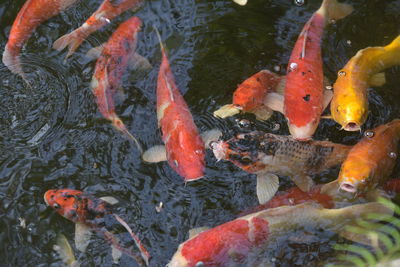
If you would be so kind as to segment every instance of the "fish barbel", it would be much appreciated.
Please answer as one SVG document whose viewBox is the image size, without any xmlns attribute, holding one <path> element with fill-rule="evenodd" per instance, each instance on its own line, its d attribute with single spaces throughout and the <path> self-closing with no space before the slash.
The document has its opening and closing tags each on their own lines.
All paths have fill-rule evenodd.
<svg viewBox="0 0 400 267">
<path fill-rule="evenodd" d="M 116 17 L 128 10 L 131 9 L 135 10 L 139 8 L 143 2 L 142 0 L 104 0 L 100 6 L 86 21 L 83 25 L 71 32 L 61 37 L 54 42 L 53 48 L 59 51 L 63 50 L 64 48 L 68 47 L 68 52 L 66 58 L 72 55 L 75 51 L 88 36 L 99 29 L 108 24 Z"/>
<path fill-rule="evenodd" d="M 343 130 L 350 131 L 358 131 L 365 121 L 368 114 L 368 93 L 367 89 L 370 85 L 375 86 L 382 86 L 385 82 L 385 76 L 382 71 L 392 66 L 400 64 L 400 34 L 389 45 L 382 47 L 369 47 L 358 51 L 356 55 L 350 59 L 344 67 L 338 71 L 338 76 L 334 86 L 334 94 L 331 103 L 331 115 L 334 120 L 341 125 Z"/>
<path fill-rule="evenodd" d="M 21 76 L 26 82 L 27 80 L 23 71 L 20 59 L 20 53 L 23 45 L 29 38 L 33 32 L 40 24 L 59 13 L 79 0 L 27 0 L 19 12 L 12 26 L 9 36 L 3 55 L 3 64 L 8 67 L 10 71 Z"/>
<path fill-rule="evenodd" d="M 347 16 L 354 10 L 350 5 L 336 2 L 338 0 L 324 0 L 319 8 L 307 22 L 304 27 L 297 40 L 290 57 L 287 69 L 286 84 L 284 91 L 284 114 L 288 121 L 289 130 L 294 139 L 305 140 L 310 139 L 318 126 L 324 105 L 323 80 L 324 79 L 321 52 L 321 42 L 324 28 L 327 23 L 333 20 L 337 20 Z"/>
<path fill-rule="evenodd" d="M 305 141 L 298 141 L 289 136 L 280 136 L 269 133 L 257 131 L 251 133 L 241 134 L 226 141 L 213 142 L 211 145 L 215 156 L 218 160 L 222 159 L 230 161 L 247 172 L 258 174 L 258 178 L 262 173 L 271 173 L 279 175 L 290 176 L 294 183 L 304 191 L 308 191 L 312 185 L 312 179 L 308 176 L 315 174 L 339 164 L 345 159 L 351 147 L 346 145 L 338 144 L 327 141 L 317 141 L 313 140 Z"/>
<path fill-rule="evenodd" d="M 244 216 L 189 237 L 189 239 L 181 244 L 169 263 L 168 267 L 222 266 L 231 266 L 235 264 L 243 263 L 246 258 L 254 249 L 264 247 L 273 242 L 277 242 L 286 233 L 291 233 L 297 230 L 311 229 L 309 228 L 328 230 L 340 233 L 344 226 L 360 218 L 366 218 L 369 213 L 377 213 L 382 214 L 382 217 L 392 215 L 393 211 L 382 204 L 374 202 L 364 204 L 354 205 L 345 208 L 337 209 L 326 209 L 315 203 L 305 203 L 294 206 L 284 206 L 265 210 Z"/>
</svg>

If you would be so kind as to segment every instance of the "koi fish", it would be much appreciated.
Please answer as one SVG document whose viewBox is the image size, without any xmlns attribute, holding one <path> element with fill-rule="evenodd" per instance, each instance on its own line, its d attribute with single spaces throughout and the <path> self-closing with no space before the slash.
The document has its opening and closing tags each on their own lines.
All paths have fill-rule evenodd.
<svg viewBox="0 0 400 267">
<path fill-rule="evenodd" d="M 330 102 L 332 95 L 328 96 L 324 100 L 323 85 L 323 70 L 321 54 L 321 41 L 325 25 L 332 20 L 337 20 L 345 17 L 351 13 L 353 9 L 350 5 L 339 3 L 335 0 L 324 0 L 320 7 L 306 23 L 296 42 L 288 64 L 284 94 L 284 114 L 288 121 L 289 130 L 293 138 L 300 140 L 306 140 L 311 138 L 319 123 L 321 115 L 325 106 Z"/>
<path fill-rule="evenodd" d="M 400 119 L 396 119 L 388 123 L 377 127 L 371 130 L 367 130 L 364 137 L 351 149 L 341 167 L 338 179 L 324 186 L 323 192 L 327 192 L 330 187 L 336 185 L 344 191 L 358 195 L 373 189 L 378 185 L 382 185 L 387 179 L 392 172 L 397 160 L 398 150 L 398 145 L 400 138 Z"/>
<path fill-rule="evenodd" d="M 78 261 L 76 259 L 73 251 L 66 237 L 62 234 L 57 234 L 56 244 L 52 248 L 59 254 L 60 258 L 65 265 L 71 267 L 79 267 L 80 265 Z"/>
<path fill-rule="evenodd" d="M 150 149 L 144 153 L 143 158 L 145 161 L 152 162 L 167 160 L 170 166 L 187 181 L 191 181 L 199 179 L 204 176 L 205 160 L 205 146 L 194 122 L 188 106 L 176 85 L 163 44 L 157 30 L 157 32 L 160 42 L 162 57 L 157 83 L 157 114 L 158 124 L 161 128 L 162 134 L 162 139 L 166 147 L 158 146 Z"/>
<path fill-rule="evenodd" d="M 68 47 L 68 52 L 66 58 L 72 55 L 75 51 L 88 36 L 99 29 L 106 25 L 110 23 L 110 21 L 124 12 L 130 9 L 137 10 L 141 5 L 143 1 L 141 0 L 104 0 L 100 6 L 83 25 L 76 29 L 72 32 L 61 37 L 53 43 L 53 48 L 59 51 L 63 50 L 64 48 Z"/>
<path fill-rule="evenodd" d="M 275 108 L 268 103 L 272 102 L 265 97 L 271 97 L 271 93 L 283 91 L 285 84 L 285 76 L 280 76 L 267 70 L 261 70 L 261 71 L 253 75 L 240 84 L 233 94 L 233 99 L 232 103 L 224 106 L 214 112 L 214 116 L 224 118 L 235 115 L 242 111 L 245 112 L 254 113 L 259 120 L 267 120 L 273 114 L 273 109 L 277 111 L 283 110 L 282 107 Z M 280 101 L 283 106 L 283 96 Z"/>
<path fill-rule="evenodd" d="M 257 248 L 265 248 L 268 244 L 282 240 L 283 233 L 291 233 L 297 230 L 312 229 L 318 229 L 328 230 L 340 233 L 344 226 L 360 218 L 367 218 L 367 215 L 374 212 L 388 216 L 394 212 L 382 204 L 375 202 L 363 204 L 353 205 L 345 208 L 337 209 L 326 209 L 314 203 L 305 203 L 294 206 L 286 206 L 265 210 L 242 217 L 189 237 L 189 239 L 181 244 L 169 263 L 169 267 L 221 266 L 230 266 L 243 263 L 248 255 Z"/>
<path fill-rule="evenodd" d="M 3 55 L 3 64 L 8 67 L 10 71 L 21 76 L 26 82 L 27 80 L 23 71 L 20 59 L 20 53 L 23 45 L 29 38 L 33 32 L 40 24 L 64 10 L 76 2 L 78 0 L 27 0 L 19 12 L 12 26 L 9 36 Z"/>
<path fill-rule="evenodd" d="M 365 121 L 368 113 L 368 96 L 367 88 L 370 86 L 382 86 L 385 82 L 385 75 L 382 71 L 395 65 L 400 65 L 400 35 L 388 45 L 384 47 L 368 47 L 357 52 L 338 73 L 338 77 L 334 85 L 334 93 L 331 105 L 331 115 L 334 120 L 341 125 L 343 130 L 350 131 L 358 131 Z"/>
<path fill-rule="evenodd" d="M 70 189 L 53 189 L 47 191 L 44 195 L 44 200 L 48 206 L 52 207 L 57 213 L 76 224 L 75 239 L 76 246 L 80 251 L 84 252 L 90 239 L 90 231 L 94 230 L 102 234 L 112 245 L 113 251 L 113 255 L 116 254 L 116 250 L 125 253 L 137 261 L 139 264 L 148 266 L 149 254 L 136 235 L 132 231 L 125 221 L 117 215 L 112 212 L 112 204 L 115 204 L 116 200 L 112 198 L 96 198 L 81 191 Z M 122 225 L 129 233 L 133 239 L 141 254 L 141 257 L 120 245 L 119 242 L 109 229 L 117 225 Z"/>
<path fill-rule="evenodd" d="M 113 126 L 135 142 L 141 154 L 142 152 L 142 148 L 137 140 L 128 130 L 125 125 L 115 112 L 113 96 L 120 85 L 122 77 L 129 64 L 133 65 L 138 56 L 136 53 L 137 34 L 141 28 L 142 22 L 138 17 L 133 17 L 120 25 L 110 38 L 97 61 L 91 83 L 91 88 L 94 95 L 101 114 L 107 119 L 111 121 Z"/>
<path fill-rule="evenodd" d="M 248 172 L 257 174 L 257 195 L 260 202 L 262 204 L 269 200 L 277 192 L 279 185 L 279 179 L 275 174 L 279 175 L 290 176 L 294 183 L 303 191 L 308 192 L 314 183 L 309 175 L 316 174 L 328 168 L 330 168 L 343 162 L 351 148 L 351 146 L 333 143 L 328 141 L 316 141 L 312 140 L 304 142 L 298 141 L 288 136 L 280 136 L 263 132 L 255 131 L 250 133 L 240 134 L 226 141 L 214 142 L 210 145 L 217 160 L 228 160 L 237 166 Z"/>
</svg>

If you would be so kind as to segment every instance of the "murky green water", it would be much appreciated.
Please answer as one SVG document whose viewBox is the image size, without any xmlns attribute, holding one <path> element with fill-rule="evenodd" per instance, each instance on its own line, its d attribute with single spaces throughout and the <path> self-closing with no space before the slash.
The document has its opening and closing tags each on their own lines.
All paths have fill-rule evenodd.
<svg viewBox="0 0 400 267">
<path fill-rule="evenodd" d="M 72 8 L 41 25 L 27 43 L 23 51 L 24 68 L 33 84 L 33 89 L 27 88 L 20 78 L 12 74 L 0 63 L 0 266 L 56 266 L 60 264 L 52 247 L 57 232 L 62 232 L 72 241 L 74 228 L 73 224 L 47 209 L 43 201 L 43 193 L 50 188 L 75 188 L 101 196 L 110 195 L 119 198 L 118 212 L 142 238 L 152 257 L 151 266 L 162 266 L 167 263 L 180 243 L 186 240 L 189 229 L 201 226 L 214 226 L 235 218 L 236 214 L 257 204 L 255 193 L 255 177 L 244 172 L 227 162 L 216 162 L 210 150 L 207 155 L 206 179 L 186 184 L 166 163 L 149 165 L 142 162 L 134 144 L 115 131 L 98 111 L 89 86 L 95 64 L 84 57 L 88 49 L 105 42 L 116 27 L 134 13 L 126 12 L 104 29 L 92 35 L 70 59 L 64 62 L 65 52 L 59 53 L 51 49 L 54 40 L 81 25 L 100 4 L 101 0 L 83 0 Z M 135 14 L 143 20 L 144 26 L 139 36 L 138 51 L 150 60 L 154 67 L 149 73 L 131 73 L 124 78 L 123 87 L 124 93 L 117 97 L 117 110 L 131 131 L 146 148 L 161 143 L 155 112 L 155 90 L 160 54 L 153 26 L 158 28 L 169 49 L 170 62 L 179 87 L 190 107 L 196 123 L 201 130 L 220 128 L 228 135 L 242 130 L 235 119 L 244 117 L 255 123 L 249 127 L 286 135 L 288 131 L 282 116 L 277 114 L 267 123 L 254 122 L 254 117 L 245 116 L 222 120 L 213 117 L 212 112 L 220 106 L 230 102 L 232 93 L 238 83 L 263 68 L 272 69 L 279 65 L 283 74 L 294 43 L 304 23 L 319 6 L 321 1 L 311 0 L 300 8 L 288 0 L 250 0 L 248 6 L 240 7 L 228 1 L 158 0 L 146 2 L 143 8 Z M 349 17 L 327 28 L 323 44 L 324 67 L 327 76 L 334 81 L 336 71 L 360 49 L 372 45 L 385 45 L 399 34 L 400 16 L 400 1 L 364 0 L 354 2 L 355 12 Z M 336 241 L 336 237 L 322 235 L 306 243 L 293 237 L 290 244 L 278 244 L 260 256 L 276 257 L 277 266 L 309 266 L 320 265 L 333 254 L 331 247 Z M 386 86 L 370 91 L 371 112 L 365 127 L 370 128 L 400 116 L 400 88 L 399 68 L 393 68 L 387 71 L 389 77 Z M 0 5 L 0 50 L 2 54 L 14 18 L 25 1 L 21 0 L 1 0 Z M 90 245 L 87 253 L 78 257 L 84 266 L 112 265 L 109 245 L 97 236 Z M 361 134 L 339 131 L 339 126 L 332 121 L 324 120 L 314 138 L 350 144 L 358 140 Z M 335 169 L 315 178 L 325 182 L 334 178 L 339 170 Z M 123 256 L 120 266 L 136 266 L 129 257 Z M 159 214 L 155 208 L 161 201 L 165 205 Z M 20 226 L 20 218 L 26 220 L 26 228 Z M 290 187 L 289 180 L 282 180 L 287 182 L 280 189 Z M 276 122 L 283 126 L 278 130 L 274 130 Z M 394 178 L 400 173 L 397 167 Z"/>
</svg>

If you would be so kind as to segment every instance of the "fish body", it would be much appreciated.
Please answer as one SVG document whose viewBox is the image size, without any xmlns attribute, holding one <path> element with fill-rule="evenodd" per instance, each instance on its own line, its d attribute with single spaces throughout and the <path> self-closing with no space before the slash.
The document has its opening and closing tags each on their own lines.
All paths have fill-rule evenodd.
<svg viewBox="0 0 400 267">
<path fill-rule="evenodd" d="M 11 28 L 8 41 L 3 54 L 3 63 L 14 73 L 19 75 L 26 80 L 21 64 L 20 57 L 20 53 L 23 46 L 33 32 L 41 23 L 58 14 L 63 10 L 74 4 L 77 0 L 27 0 L 19 12 Z"/>
<path fill-rule="evenodd" d="M 204 176 L 205 160 L 205 151 L 204 144 L 199 134 L 189 109 L 184 99 L 176 85 L 174 77 L 170 67 L 168 59 L 163 46 L 161 44 L 162 56 L 162 60 L 158 76 L 157 85 L 157 115 L 158 123 L 161 128 L 162 134 L 162 139 L 165 145 L 167 160 L 170 166 L 187 181 L 195 180 Z"/>
<path fill-rule="evenodd" d="M 137 39 L 137 35 L 141 28 L 142 22 L 138 17 L 133 17 L 120 25 L 110 38 L 104 47 L 100 56 L 97 60 L 91 84 L 91 88 L 96 100 L 99 110 L 104 117 L 112 122 L 113 126 L 120 131 L 133 140 L 134 140 L 140 151 L 142 151 L 141 147 L 136 138 L 131 135 L 125 125 L 115 112 L 114 100 L 113 97 L 115 93 L 120 86 L 122 77 L 130 62 L 135 55 Z"/>
<path fill-rule="evenodd" d="M 147 266 L 148 264 L 149 254 L 138 238 L 121 218 L 113 213 L 111 204 L 103 200 L 78 190 L 68 189 L 50 189 L 44 195 L 44 199 L 47 205 L 53 208 L 57 213 L 78 225 L 83 225 L 93 230 L 95 230 L 103 234 L 106 239 L 115 247 L 133 258 L 140 263 L 144 261 Z M 141 259 L 135 254 L 130 252 L 126 249 L 122 248 L 115 239 L 112 233 L 108 231 L 107 227 L 111 225 L 120 225 L 120 224 L 126 228 L 133 238 L 141 253 L 143 259 Z"/>
<path fill-rule="evenodd" d="M 324 28 L 328 21 L 335 18 L 338 19 L 345 17 L 352 12 L 352 8 L 346 4 L 339 3 L 335 0 L 324 0 L 321 6 L 306 23 L 296 42 L 290 57 L 287 69 L 286 84 L 284 94 L 284 113 L 288 121 L 289 130 L 291 134 L 295 139 L 304 140 L 310 139 L 319 124 L 320 117 L 323 111 L 323 80 L 324 80 L 322 59 L 321 54 L 321 42 Z"/>
<path fill-rule="evenodd" d="M 391 213 L 384 206 L 378 203 L 370 203 L 352 206 L 340 209 L 324 209 L 320 205 L 313 203 L 305 203 L 294 206 L 286 206 L 265 210 L 244 216 L 202 232 L 198 234 L 181 244 L 168 265 L 170 267 L 197 267 L 200 261 L 204 264 L 200 266 L 230 266 L 242 263 L 253 249 L 264 248 L 269 244 L 283 238 L 282 237 L 285 233 L 289 233 L 306 228 L 306 229 L 317 228 L 339 232 L 345 225 L 371 212 L 377 212 L 383 214 Z"/>
<path fill-rule="evenodd" d="M 244 170 L 251 173 L 273 173 L 279 175 L 290 176 L 297 185 L 302 189 L 301 183 L 308 175 L 312 175 L 339 164 L 345 159 L 351 147 L 326 141 L 317 141 L 313 140 L 305 141 L 299 141 L 294 139 L 289 136 L 282 136 L 256 131 L 251 133 L 241 134 L 226 141 L 221 141 L 212 144 L 214 154 L 218 160 L 223 159 L 228 160 Z"/>
<path fill-rule="evenodd" d="M 368 47 L 357 52 L 338 73 L 338 77 L 334 85 L 334 93 L 331 105 L 331 114 L 333 119 L 342 126 L 345 131 L 355 131 L 360 130 L 361 125 L 365 122 L 368 112 L 368 97 L 367 88 L 371 85 L 382 85 L 385 81 L 384 73 L 382 71 L 392 66 L 400 64 L 400 35 L 389 44 L 383 47 Z"/>
<path fill-rule="evenodd" d="M 106 25 L 110 23 L 110 21 L 124 12 L 130 9 L 136 9 L 140 7 L 143 1 L 141 0 L 104 0 L 100 6 L 86 21 L 83 25 L 76 29 L 72 32 L 61 37 L 53 43 L 53 48 L 60 51 L 67 47 L 68 49 L 67 58 L 75 52 L 75 51 L 88 36 L 99 29 Z"/>
<path fill-rule="evenodd" d="M 283 91 L 278 88 L 284 86 L 285 78 L 278 75 L 267 70 L 261 70 L 244 81 L 240 84 L 238 86 L 233 95 L 233 99 L 232 104 L 226 105 L 214 112 L 214 116 L 223 118 L 237 114 L 239 111 L 253 113 L 257 116 L 257 119 L 266 120 L 272 115 L 272 110 L 264 104 L 265 99 L 270 92 Z"/>
<path fill-rule="evenodd" d="M 396 163 L 398 152 L 398 145 L 400 138 L 400 119 L 396 119 L 388 123 L 377 127 L 371 130 L 367 130 L 365 136 L 351 149 L 341 167 L 337 181 L 341 189 L 353 193 L 360 194 L 376 187 L 377 184 L 382 185 L 391 174 Z"/>
</svg>

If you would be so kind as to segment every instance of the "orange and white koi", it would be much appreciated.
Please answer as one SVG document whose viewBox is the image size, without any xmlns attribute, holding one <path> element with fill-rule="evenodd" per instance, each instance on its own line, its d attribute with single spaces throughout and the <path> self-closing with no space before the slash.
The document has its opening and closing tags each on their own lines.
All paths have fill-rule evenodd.
<svg viewBox="0 0 400 267">
<path fill-rule="evenodd" d="M 286 84 L 284 92 L 284 114 L 288 121 L 289 130 L 293 138 L 300 140 L 310 139 L 318 126 L 324 105 L 323 92 L 323 78 L 324 80 L 321 52 L 321 42 L 324 28 L 327 23 L 332 20 L 338 20 L 350 14 L 354 10 L 350 5 L 339 3 L 335 0 L 324 0 L 319 8 L 307 22 L 304 27 L 297 40 L 290 57 L 287 70 L 286 80 Z M 332 96 L 324 102 L 329 102 Z"/>
<path fill-rule="evenodd" d="M 365 136 L 351 149 L 341 167 L 339 175 L 337 180 L 331 182 L 331 186 L 336 183 L 339 188 L 345 191 L 358 195 L 373 189 L 378 185 L 383 185 L 392 172 L 397 160 L 398 150 L 398 146 L 400 139 L 400 119 L 396 119 L 388 123 L 377 127 L 371 130 L 365 131 Z M 329 183 L 323 187 L 329 188 Z"/>
<path fill-rule="evenodd" d="M 105 118 L 111 121 L 113 126 L 135 142 L 140 152 L 142 152 L 142 148 L 137 140 L 128 130 L 125 125 L 115 112 L 113 96 L 120 85 L 122 77 L 130 62 L 134 61 L 136 57 L 136 50 L 137 36 L 142 24 L 141 20 L 137 17 L 133 17 L 121 24 L 109 39 L 96 63 L 96 65 L 91 83 L 91 89 L 96 98 L 96 101 L 100 111 Z"/>
<path fill-rule="evenodd" d="M 104 0 L 100 6 L 83 25 L 76 29 L 72 32 L 61 37 L 53 43 L 53 48 L 59 51 L 63 50 L 64 48 L 68 47 L 68 52 L 66 56 L 67 57 L 71 56 L 75 51 L 88 36 L 99 29 L 106 25 L 110 23 L 110 21 L 124 12 L 130 9 L 138 9 L 141 5 L 143 1 L 141 0 Z"/>
<path fill-rule="evenodd" d="M 272 92 L 278 92 L 282 91 L 285 84 L 285 76 L 280 76 L 267 70 L 261 70 L 244 81 L 238 86 L 233 95 L 233 99 L 232 104 L 225 105 L 214 112 L 214 116 L 224 118 L 235 115 L 242 111 L 245 112 L 254 113 L 259 120 L 266 120 L 273 114 L 273 110 L 282 111 L 282 107 L 273 109 L 270 104 L 271 101 L 268 101 L 267 97 L 270 97 Z M 279 101 L 283 104 L 283 98 Z"/>
<path fill-rule="evenodd" d="M 79 190 L 67 189 L 50 189 L 44 195 L 44 200 L 48 206 L 52 207 L 57 213 L 76 224 L 75 240 L 76 246 L 80 251 L 85 251 L 88 239 L 90 239 L 90 230 L 94 230 L 102 234 L 112 245 L 116 249 L 134 258 L 139 264 L 148 266 L 149 259 L 150 255 L 137 236 L 133 233 L 131 229 L 123 219 L 117 215 L 113 213 L 110 200 L 106 198 L 102 199 L 96 198 Z M 122 247 L 111 231 L 117 225 L 121 225 L 126 229 L 133 239 L 141 254 L 141 257 L 126 248 Z"/>
<path fill-rule="evenodd" d="M 160 42 L 162 57 L 157 83 L 157 119 L 162 132 L 162 139 L 165 145 L 165 148 L 157 146 L 146 151 L 143 155 L 143 159 L 148 162 L 154 162 L 163 160 L 167 160 L 170 166 L 187 181 L 191 181 L 199 179 L 204 176 L 205 160 L 205 146 L 194 122 L 188 106 L 176 85 L 163 44 L 157 30 L 157 32 Z M 154 160 L 155 157 L 160 157 L 160 160 Z M 158 151 L 159 147 L 161 148 L 162 152 Z"/>
<path fill-rule="evenodd" d="M 385 82 L 384 70 L 395 65 L 400 65 L 400 34 L 389 45 L 382 47 L 368 47 L 357 52 L 338 73 L 338 77 L 334 85 L 334 93 L 331 105 L 331 115 L 334 120 L 341 125 L 343 130 L 350 131 L 356 131 L 360 130 L 366 119 L 368 114 L 368 93 L 367 89 L 370 85 L 375 86 L 382 86 Z"/>
<path fill-rule="evenodd" d="M 390 215 L 394 212 L 381 204 L 376 202 L 354 205 L 345 208 L 337 209 L 326 209 L 315 203 L 305 203 L 294 206 L 284 206 L 265 210 L 244 216 L 234 220 L 196 234 L 192 236 L 186 241 L 179 245 L 178 249 L 167 266 L 172 267 L 218 266 L 235 266 L 239 264 L 243 264 L 249 254 L 257 249 L 264 248 L 269 244 L 278 240 L 285 240 L 283 235 L 295 231 L 318 229 L 334 231 L 340 233 L 345 225 L 351 223 L 360 218 L 366 218 L 369 213 L 376 212 L 383 215 Z"/>
<path fill-rule="evenodd" d="M 78 0 L 27 0 L 19 12 L 12 26 L 9 36 L 3 55 L 3 64 L 8 67 L 10 71 L 21 76 L 26 81 L 27 81 L 21 65 L 20 54 L 22 47 L 29 38 L 33 32 L 41 23 L 58 14 L 63 10 L 74 4 Z"/>
</svg>

